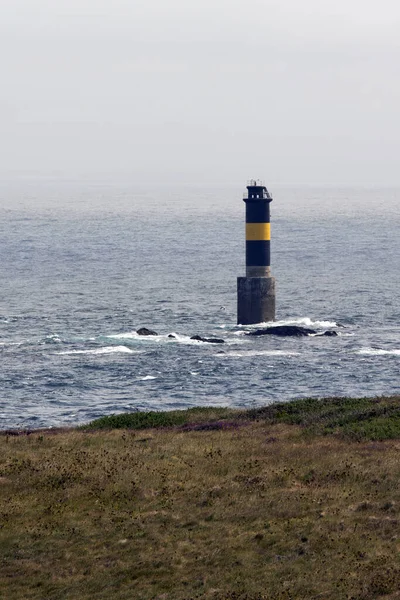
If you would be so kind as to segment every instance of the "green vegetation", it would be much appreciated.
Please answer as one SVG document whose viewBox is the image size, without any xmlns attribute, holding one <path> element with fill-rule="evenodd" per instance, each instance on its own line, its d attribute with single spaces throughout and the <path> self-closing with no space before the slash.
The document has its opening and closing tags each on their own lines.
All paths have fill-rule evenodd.
<svg viewBox="0 0 400 600">
<path fill-rule="evenodd" d="M 400 438 L 400 395 L 390 397 L 360 398 L 311 398 L 282 403 L 276 403 L 266 407 L 241 411 L 225 408 L 194 408 L 187 410 L 164 412 L 143 412 L 127 413 L 102 417 L 83 427 L 83 430 L 112 429 L 140 429 L 166 427 L 178 427 L 204 429 L 227 428 L 227 421 L 235 420 L 237 427 L 242 421 L 261 420 L 271 424 L 285 423 L 300 425 L 307 433 L 322 434 L 338 434 L 360 440 L 379 440 Z"/>
<path fill-rule="evenodd" d="M 395 439 L 400 438 L 400 395 L 390 397 L 360 398 L 345 398 L 307 399 L 284 403 L 279 403 L 258 409 L 247 411 L 246 417 L 256 419 L 262 419 L 270 423 L 284 423 L 300 425 L 309 432 L 323 434 L 330 434 L 334 433 L 354 439 L 374 440 Z"/>
<path fill-rule="evenodd" d="M 198 407 L 185 410 L 162 412 L 155 411 L 143 412 L 125 413 L 102 417 L 93 421 L 81 429 L 85 430 L 114 429 L 140 429 L 164 427 L 179 426 L 194 422 L 199 423 L 209 420 L 223 419 L 236 414 L 233 410 L 225 408 L 207 408 Z"/>
<path fill-rule="evenodd" d="M 197 409 L 139 416 L 125 415 L 98 420 L 83 429 L 0 435 L 0 597 L 9 600 L 137 600 L 287 600 L 292 599 L 363 600 L 399 598 L 400 580 L 400 433 L 398 427 L 400 397 L 385 398 L 304 400 L 247 411 L 224 409 Z M 122 416 L 131 429 L 121 427 Z"/>
</svg>

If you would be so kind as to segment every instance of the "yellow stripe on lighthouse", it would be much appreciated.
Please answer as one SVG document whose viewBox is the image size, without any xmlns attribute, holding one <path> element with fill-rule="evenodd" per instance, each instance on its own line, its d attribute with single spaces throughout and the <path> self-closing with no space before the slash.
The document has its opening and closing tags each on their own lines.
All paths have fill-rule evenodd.
<svg viewBox="0 0 400 600">
<path fill-rule="evenodd" d="M 270 241 L 270 222 L 266 223 L 246 223 L 246 241 Z"/>
</svg>

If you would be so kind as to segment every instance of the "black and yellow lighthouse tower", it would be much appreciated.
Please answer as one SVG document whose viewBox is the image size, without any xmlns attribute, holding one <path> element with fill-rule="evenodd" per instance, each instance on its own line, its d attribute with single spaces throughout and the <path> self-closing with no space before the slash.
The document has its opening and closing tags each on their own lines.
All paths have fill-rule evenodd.
<svg viewBox="0 0 400 600">
<path fill-rule="evenodd" d="M 265 186 L 259 180 L 252 180 L 248 182 L 244 201 L 246 205 L 246 276 L 237 278 L 237 297 L 238 301 L 237 318 L 238 324 L 251 324 L 275 320 L 275 279 L 271 277 L 270 258 L 270 203 L 273 199 Z"/>
</svg>

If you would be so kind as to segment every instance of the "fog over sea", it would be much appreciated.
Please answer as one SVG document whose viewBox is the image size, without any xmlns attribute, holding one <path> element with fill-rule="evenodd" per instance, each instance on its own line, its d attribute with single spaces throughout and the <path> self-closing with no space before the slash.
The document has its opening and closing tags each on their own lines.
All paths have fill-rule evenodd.
<svg viewBox="0 0 400 600">
<path fill-rule="evenodd" d="M 271 206 L 271 266 L 277 282 L 277 322 L 337 332 L 339 337 L 278 338 L 274 336 L 248 337 L 243 334 L 252 327 L 236 326 L 236 277 L 245 273 L 243 185 L 128 185 L 61 182 L 1 183 L 0 192 L 0 429 L 81 424 L 102 415 L 127 411 L 182 409 L 193 406 L 253 407 L 302 397 L 378 395 L 400 393 L 400 189 L 387 188 L 287 186 L 266 184 L 274 199 Z M 223 338 L 226 343 L 219 345 L 189 340 L 192 335 Z M 158 331 L 157 337 L 139 337 L 134 331 L 144 326 Z"/>
</svg>

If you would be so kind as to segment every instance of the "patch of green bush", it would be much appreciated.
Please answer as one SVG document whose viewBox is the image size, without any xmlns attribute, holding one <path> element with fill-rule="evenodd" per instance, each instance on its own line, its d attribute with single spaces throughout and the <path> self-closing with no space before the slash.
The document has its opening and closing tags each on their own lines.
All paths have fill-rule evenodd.
<svg viewBox="0 0 400 600">
<path fill-rule="evenodd" d="M 394 415 L 392 416 L 384 416 L 373 418 L 359 422 L 355 422 L 347 424 L 342 428 L 342 433 L 348 437 L 361 441 L 367 440 L 380 441 L 388 439 L 400 439 L 400 415 Z"/>
<path fill-rule="evenodd" d="M 140 412 L 116 414 L 102 417 L 91 422 L 87 425 L 82 427 L 86 430 L 113 429 L 137 429 L 156 428 L 180 426 L 195 422 L 214 421 L 227 418 L 235 412 L 227 408 L 196 407 L 191 409 L 175 411 L 158 411 Z"/>
<path fill-rule="evenodd" d="M 186 420 L 184 413 L 170 412 L 161 412 L 151 411 L 149 412 L 141 412 L 116 414 L 99 418 L 86 425 L 83 429 L 90 429 L 94 430 L 103 429 L 140 429 L 164 427 L 180 425 L 184 424 Z"/>
<path fill-rule="evenodd" d="M 264 407 L 247 411 L 247 416 L 253 419 L 263 419 L 274 423 L 281 422 L 306 426 L 315 424 L 328 423 L 338 419 L 352 412 L 370 407 L 376 400 L 365 398 L 307 398 L 283 403 L 277 403 Z"/>
<path fill-rule="evenodd" d="M 253 419 L 266 421 L 272 423 L 280 423 L 297 424 L 312 432 L 326 434 L 339 433 L 357 439 L 364 439 L 379 440 L 400 438 L 400 395 L 390 397 L 358 398 L 310 398 L 284 403 L 279 403 L 246 412 L 246 416 Z"/>
</svg>

